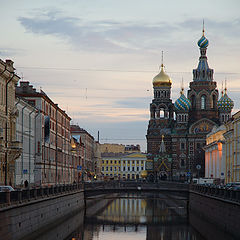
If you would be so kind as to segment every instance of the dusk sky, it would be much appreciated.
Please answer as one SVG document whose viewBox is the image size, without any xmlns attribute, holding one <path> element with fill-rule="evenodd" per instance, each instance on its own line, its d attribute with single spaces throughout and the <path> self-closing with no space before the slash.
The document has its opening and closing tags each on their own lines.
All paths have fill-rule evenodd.
<svg viewBox="0 0 240 240">
<path fill-rule="evenodd" d="M 182 77 L 184 79 L 185 95 L 192 77 L 192 69 L 197 67 L 199 55 L 199 50 L 197 43 L 202 34 L 202 21 L 205 20 L 205 34 L 209 41 L 209 46 L 207 52 L 209 66 L 214 69 L 214 80 L 217 81 L 219 92 L 223 81 L 227 78 L 228 94 L 235 102 L 234 113 L 240 109 L 239 99 L 240 87 L 240 0 L 214 0 L 210 1 L 176 0 L 163 1 L 159 0 L 123 0 L 119 1 L 109 0 L 14 0 L 0 0 L 1 35 L 0 42 L 0 58 L 13 60 L 18 75 L 32 84 L 38 91 L 40 87 L 46 92 L 50 98 L 69 114 L 74 123 L 86 129 L 96 138 L 98 129 L 100 133 L 101 143 L 108 142 L 127 144 L 140 144 L 144 152 L 146 148 L 146 134 L 149 117 L 149 105 L 152 99 L 152 79 L 158 73 L 161 62 L 161 51 L 164 51 L 164 61 L 165 69 L 173 81 L 172 90 L 172 98 L 174 102 L 179 96 L 180 84 Z"/>
</svg>

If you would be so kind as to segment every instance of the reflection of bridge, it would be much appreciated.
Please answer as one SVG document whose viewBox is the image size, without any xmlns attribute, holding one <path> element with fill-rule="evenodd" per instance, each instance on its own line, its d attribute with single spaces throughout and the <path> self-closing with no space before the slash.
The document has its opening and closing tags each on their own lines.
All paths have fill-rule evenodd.
<svg viewBox="0 0 240 240">
<path fill-rule="evenodd" d="M 85 197 L 87 198 L 93 196 L 104 194 L 113 193 L 139 193 L 139 194 L 148 192 L 152 192 L 159 193 L 159 192 L 178 193 L 182 195 L 183 196 L 188 197 L 189 191 L 189 185 L 187 184 L 175 182 L 161 181 L 157 183 L 138 182 L 136 181 L 111 181 L 107 182 L 99 182 L 85 183 L 84 190 L 85 188 Z"/>
</svg>

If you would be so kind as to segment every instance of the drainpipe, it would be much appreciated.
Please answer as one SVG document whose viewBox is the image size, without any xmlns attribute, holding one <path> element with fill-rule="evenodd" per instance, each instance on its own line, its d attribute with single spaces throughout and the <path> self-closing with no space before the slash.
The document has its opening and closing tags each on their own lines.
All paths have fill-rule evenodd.
<svg viewBox="0 0 240 240">
<path fill-rule="evenodd" d="M 7 151 L 8 143 L 8 128 L 7 130 L 8 126 L 8 85 L 13 79 L 15 75 L 16 74 L 12 73 L 13 74 L 11 78 L 7 81 L 5 91 L 5 102 L 6 100 L 5 107 L 6 122 L 5 125 L 5 146 L 6 150 L 5 155 L 5 185 L 9 185 L 7 184 L 8 166 L 7 168 L 8 160 L 8 155 Z"/>
<path fill-rule="evenodd" d="M 23 148 L 24 149 L 24 144 L 23 142 L 24 138 L 24 134 L 23 136 L 24 132 L 23 129 L 24 131 L 24 110 L 27 106 L 26 104 L 22 109 L 22 124 L 21 122 L 22 126 L 22 142 L 21 140 Z M 23 181 L 23 161 L 24 155 L 23 157 L 24 153 L 24 150 L 23 152 L 21 156 L 21 178 Z"/>
<path fill-rule="evenodd" d="M 29 187 L 31 182 L 30 179 L 31 181 L 31 174 L 30 176 L 31 170 L 31 115 L 35 110 L 34 108 L 29 114 Z"/>
</svg>

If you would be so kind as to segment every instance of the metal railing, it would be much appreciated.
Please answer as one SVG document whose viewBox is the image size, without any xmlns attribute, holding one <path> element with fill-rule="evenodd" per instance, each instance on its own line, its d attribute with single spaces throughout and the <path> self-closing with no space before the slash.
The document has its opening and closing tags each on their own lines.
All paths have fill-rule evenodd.
<svg viewBox="0 0 240 240">
<path fill-rule="evenodd" d="M 13 204 L 17 204 L 31 201 L 39 199 L 48 198 L 52 196 L 61 195 L 65 194 L 66 193 L 74 192 L 79 190 L 83 190 L 83 184 L 71 184 L 67 185 L 48 186 L 44 187 L 36 188 L 25 189 L 8 192 L 0 192 L 0 207 L 5 207 Z"/>
<path fill-rule="evenodd" d="M 190 190 L 194 192 L 200 193 L 206 195 L 221 198 L 227 200 L 238 202 L 240 202 L 240 190 L 235 190 L 224 188 L 223 188 L 216 186 L 208 186 L 193 184 L 195 185 L 191 185 Z"/>
</svg>

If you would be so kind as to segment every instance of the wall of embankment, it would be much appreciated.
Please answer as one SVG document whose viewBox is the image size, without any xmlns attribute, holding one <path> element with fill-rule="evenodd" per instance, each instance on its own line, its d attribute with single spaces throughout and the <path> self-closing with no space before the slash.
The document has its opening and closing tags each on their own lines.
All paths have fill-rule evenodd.
<svg viewBox="0 0 240 240">
<path fill-rule="evenodd" d="M 57 239 L 65 239 L 78 228 L 81 228 L 84 222 L 84 218 L 85 214 L 92 215 L 102 210 L 111 200 L 102 196 L 98 196 L 84 201 L 84 194 L 83 190 L 78 190 L 73 192 L 63 193 L 56 195 L 50 196 L 47 198 L 42 198 L 15 204 L 0 209 L 0 239 L 9 240 L 20 240 L 22 239 L 27 240 L 38 239 L 36 240 Z"/>
<path fill-rule="evenodd" d="M 190 190 L 189 197 L 189 211 L 190 215 L 189 216 L 190 223 L 198 229 L 202 226 L 201 232 L 207 236 L 212 233 L 211 232 L 208 225 L 212 224 L 221 231 L 217 231 L 222 233 L 226 232 L 232 235 L 234 239 L 240 239 L 240 231 L 239 227 L 240 219 L 240 203 L 238 202 L 218 197 L 211 196 L 191 191 Z M 224 239 L 222 235 L 217 238 L 215 234 L 212 238 L 207 238 L 210 239 Z"/>
</svg>

